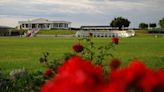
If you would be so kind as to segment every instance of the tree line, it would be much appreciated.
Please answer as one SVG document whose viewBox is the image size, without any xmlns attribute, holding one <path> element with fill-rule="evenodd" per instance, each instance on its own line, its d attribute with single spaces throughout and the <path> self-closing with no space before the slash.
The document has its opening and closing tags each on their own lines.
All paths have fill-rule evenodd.
<svg viewBox="0 0 164 92">
<path fill-rule="evenodd" d="M 121 28 L 129 27 L 129 26 L 131 22 L 127 19 L 122 17 L 118 17 L 116 18 L 115 18 L 111 21 L 110 26 L 113 27 L 118 27 L 120 31 L 121 30 L 123 29 Z M 152 23 L 146 24 L 148 23 L 141 22 L 138 27 L 141 29 L 148 29 L 148 27 L 152 28 L 156 28 L 157 26 L 157 24 L 156 23 Z M 158 21 L 160 22 L 158 23 L 161 28 L 164 28 L 164 18 L 162 18 Z"/>
</svg>

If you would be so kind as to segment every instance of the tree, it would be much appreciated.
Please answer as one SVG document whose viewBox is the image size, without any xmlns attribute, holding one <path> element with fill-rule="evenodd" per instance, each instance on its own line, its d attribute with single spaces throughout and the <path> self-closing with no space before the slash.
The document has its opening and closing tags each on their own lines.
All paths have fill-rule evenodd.
<svg viewBox="0 0 164 92">
<path fill-rule="evenodd" d="M 155 28 L 156 27 L 156 23 L 150 23 L 149 26 L 151 28 Z"/>
<path fill-rule="evenodd" d="M 142 22 L 142 23 L 139 24 L 139 28 L 142 29 L 147 29 L 148 28 L 148 24 Z"/>
<path fill-rule="evenodd" d="M 164 19 L 163 17 L 160 21 L 159 19 L 159 24 L 161 28 L 164 28 Z"/>
<path fill-rule="evenodd" d="M 118 18 L 114 18 L 110 24 L 111 27 L 118 27 L 120 31 L 122 28 L 123 27 L 129 27 L 130 21 L 127 19 L 120 17 L 116 17 Z"/>
</svg>

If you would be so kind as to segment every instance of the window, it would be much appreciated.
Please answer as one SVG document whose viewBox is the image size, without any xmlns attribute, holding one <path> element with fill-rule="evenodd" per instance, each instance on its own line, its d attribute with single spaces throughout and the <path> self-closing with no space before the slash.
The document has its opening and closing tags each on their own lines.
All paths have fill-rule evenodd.
<svg viewBox="0 0 164 92">
<path fill-rule="evenodd" d="M 28 28 L 28 24 L 26 24 L 26 28 Z"/>
<path fill-rule="evenodd" d="M 68 28 L 68 24 L 65 24 L 65 27 Z"/>
<path fill-rule="evenodd" d="M 58 24 L 53 24 L 53 27 L 56 28 L 58 27 Z"/>
<path fill-rule="evenodd" d="M 36 28 L 36 25 L 34 24 L 32 24 L 32 28 Z"/>
<path fill-rule="evenodd" d="M 24 28 L 24 24 L 22 24 L 23 29 Z"/>
</svg>

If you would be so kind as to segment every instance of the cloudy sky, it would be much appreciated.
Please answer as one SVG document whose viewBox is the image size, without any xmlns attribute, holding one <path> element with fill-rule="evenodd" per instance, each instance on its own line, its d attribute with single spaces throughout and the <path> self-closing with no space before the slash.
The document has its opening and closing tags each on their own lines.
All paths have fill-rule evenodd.
<svg viewBox="0 0 164 92">
<path fill-rule="evenodd" d="M 18 25 L 18 21 L 27 20 L 38 18 L 46 18 L 52 20 L 60 20 L 71 21 L 73 27 L 78 27 L 82 25 L 109 25 L 110 21 L 114 18 L 120 16 L 127 18 L 131 21 L 130 27 L 138 27 L 139 22 L 154 23 L 158 23 L 159 19 L 163 18 L 164 16 L 164 0 L 0 0 L 0 25 L 10 26 L 14 27 L 14 26 Z"/>
</svg>

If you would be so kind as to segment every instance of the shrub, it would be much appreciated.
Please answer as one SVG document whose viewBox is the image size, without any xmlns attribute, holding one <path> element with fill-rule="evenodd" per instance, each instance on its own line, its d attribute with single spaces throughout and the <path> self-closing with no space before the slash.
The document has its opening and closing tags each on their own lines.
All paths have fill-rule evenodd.
<svg viewBox="0 0 164 92">
<path fill-rule="evenodd" d="M 5 75 L 1 73 L 0 80 L 0 92 L 32 92 L 32 91 L 36 92 L 40 90 L 40 86 L 44 83 L 45 79 L 42 72 L 38 72 L 40 71 L 33 73 L 29 73 L 25 70 L 27 69 L 22 68 L 24 69 L 17 69 L 10 72 L 10 76 Z"/>
<path fill-rule="evenodd" d="M 86 41 L 87 43 L 85 46 L 81 44 L 80 45 L 78 44 L 79 48 L 84 47 L 84 49 L 79 51 L 75 50 L 75 51 L 74 55 L 70 55 L 70 58 L 69 58 L 62 64 L 57 67 L 55 67 L 56 71 L 56 72 L 53 77 L 50 78 L 41 88 L 41 92 L 50 92 L 48 91 L 55 92 L 106 92 L 164 92 L 164 71 L 163 69 L 159 70 L 156 71 L 149 68 L 143 63 L 140 61 L 136 59 L 132 60 L 130 64 L 126 67 L 120 67 L 121 62 L 116 58 L 113 58 L 113 57 L 111 53 L 107 52 L 119 43 L 114 41 L 113 42 L 114 37 L 112 40 L 109 44 L 104 46 L 96 47 L 95 46 L 91 39 L 91 37 L 87 38 L 83 38 L 78 41 Z M 104 69 L 103 63 L 105 56 L 110 56 L 110 54 L 113 59 L 109 64 L 108 71 L 107 73 Z M 99 51 L 99 55 L 94 54 L 95 49 Z"/>
<path fill-rule="evenodd" d="M 13 29 L 9 30 L 11 31 L 11 33 L 12 36 L 19 35 L 24 35 L 24 33 L 25 33 L 29 30 L 19 29 Z"/>
<path fill-rule="evenodd" d="M 154 29 L 149 29 L 148 32 L 151 33 L 164 33 L 164 29 L 160 28 L 156 28 Z"/>
<path fill-rule="evenodd" d="M 91 61 L 85 60 L 78 56 L 73 56 L 61 66 L 57 69 L 57 74 L 52 79 L 48 81 L 42 86 L 41 91 L 42 92 L 50 92 L 48 91 L 55 92 L 104 92 L 163 92 L 164 90 L 164 78 L 163 80 L 164 74 L 164 70 L 154 71 L 144 65 L 144 64 L 137 60 L 132 60 L 130 64 L 127 67 L 123 68 L 118 68 L 110 72 L 108 77 L 104 76 L 102 70 L 103 70 L 101 66 L 99 65 L 92 64 Z"/>
</svg>

